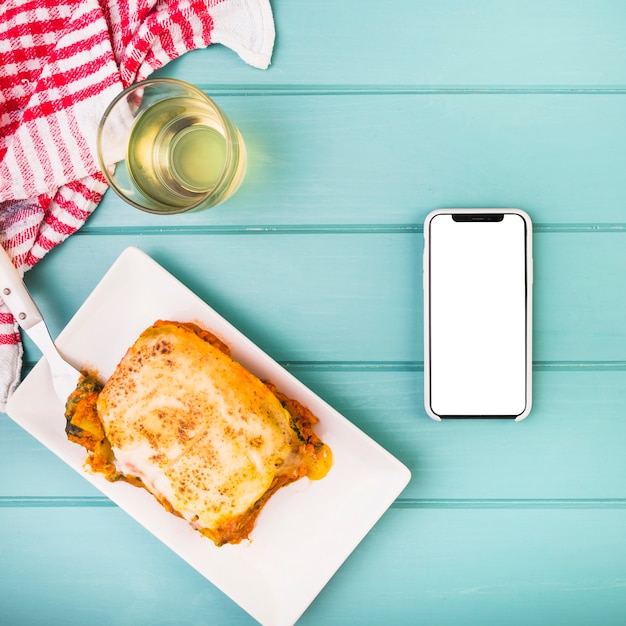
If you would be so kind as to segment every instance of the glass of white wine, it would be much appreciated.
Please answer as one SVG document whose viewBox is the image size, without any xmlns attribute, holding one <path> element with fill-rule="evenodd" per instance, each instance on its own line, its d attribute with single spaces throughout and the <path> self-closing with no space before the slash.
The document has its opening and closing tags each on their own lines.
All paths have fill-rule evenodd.
<svg viewBox="0 0 626 626">
<path fill-rule="evenodd" d="M 231 197 L 239 187 L 245 175 L 247 160 L 245 145 L 237 127 L 204 92 L 192 85 L 175 79 L 157 78 L 146 80 L 129 87 L 117 96 L 107 109 L 99 125 L 97 142 L 99 162 L 108 183 L 123 199 L 138 208 L 152 213 L 167 214 L 179 213 L 193 209 L 213 207 Z"/>
</svg>

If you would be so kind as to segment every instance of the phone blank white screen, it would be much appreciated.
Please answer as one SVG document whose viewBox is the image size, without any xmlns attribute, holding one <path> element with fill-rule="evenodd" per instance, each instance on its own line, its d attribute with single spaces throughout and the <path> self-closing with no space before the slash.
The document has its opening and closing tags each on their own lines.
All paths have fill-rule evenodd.
<svg viewBox="0 0 626 626">
<path fill-rule="evenodd" d="M 441 214 L 433 217 L 430 226 L 430 378 L 431 408 L 438 416 L 517 416 L 524 411 L 526 404 L 526 299 L 525 222 L 519 215 L 505 213 L 502 221 L 455 222 L 451 215 Z"/>
</svg>

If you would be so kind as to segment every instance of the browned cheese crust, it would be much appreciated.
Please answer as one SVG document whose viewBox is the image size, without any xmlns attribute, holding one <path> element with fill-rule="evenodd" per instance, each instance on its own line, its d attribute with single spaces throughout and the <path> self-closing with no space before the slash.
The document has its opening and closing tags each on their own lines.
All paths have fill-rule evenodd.
<svg viewBox="0 0 626 626">
<path fill-rule="evenodd" d="M 312 429 L 319 420 L 305 407 L 284 395 L 270 381 L 262 382 L 232 358 L 226 345 L 213 334 L 192 323 L 159 321 L 143 332 L 126 354 L 104 387 L 92 375 L 86 374 L 68 400 L 66 412 L 68 438 L 88 449 L 88 465 L 111 481 L 123 480 L 146 489 L 170 512 L 183 518 L 217 545 L 240 542 L 248 537 L 263 506 L 278 489 L 305 476 L 315 480 L 325 477 L 332 463 L 332 453 Z"/>
</svg>

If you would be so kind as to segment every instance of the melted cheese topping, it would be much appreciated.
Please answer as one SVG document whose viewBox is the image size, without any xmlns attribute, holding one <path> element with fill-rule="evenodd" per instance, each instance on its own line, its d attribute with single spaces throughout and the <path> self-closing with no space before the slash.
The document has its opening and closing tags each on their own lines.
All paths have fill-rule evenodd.
<svg viewBox="0 0 626 626">
<path fill-rule="evenodd" d="M 128 351 L 98 397 L 97 410 L 114 456 L 116 469 L 125 475 L 140 478 L 145 488 L 169 509 L 184 518 L 219 544 L 244 538 L 236 534 L 240 518 L 255 517 L 254 509 L 277 488 L 308 473 L 312 464 L 330 466 L 330 451 L 322 444 L 316 447 L 319 453 L 303 454 L 304 444 L 291 426 L 289 413 L 266 385 L 223 352 L 185 325 L 172 322 L 160 322 L 145 331 Z"/>
</svg>

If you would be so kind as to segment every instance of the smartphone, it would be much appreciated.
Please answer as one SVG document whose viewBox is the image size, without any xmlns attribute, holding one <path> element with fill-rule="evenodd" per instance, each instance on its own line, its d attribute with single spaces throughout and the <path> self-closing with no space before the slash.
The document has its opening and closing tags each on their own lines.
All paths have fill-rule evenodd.
<svg viewBox="0 0 626 626">
<path fill-rule="evenodd" d="M 523 210 L 508 209 L 439 209 L 428 214 L 424 226 L 424 354 L 425 408 L 428 415 L 438 421 L 447 418 L 509 418 L 520 421 L 530 413 L 532 400 L 532 221 Z"/>
</svg>

